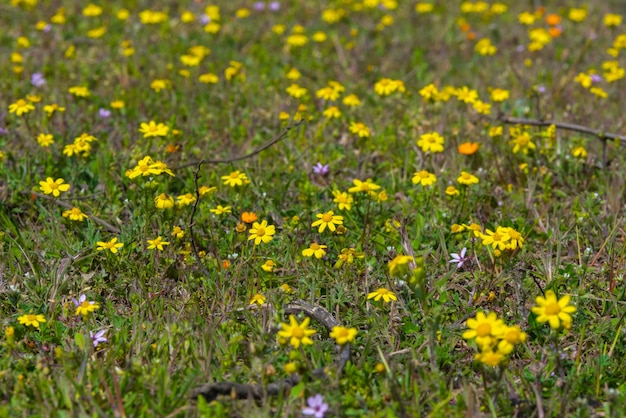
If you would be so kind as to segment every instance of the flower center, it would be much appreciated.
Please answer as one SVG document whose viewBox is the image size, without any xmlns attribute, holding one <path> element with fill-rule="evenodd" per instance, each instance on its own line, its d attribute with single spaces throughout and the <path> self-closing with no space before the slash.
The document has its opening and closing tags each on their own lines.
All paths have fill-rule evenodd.
<svg viewBox="0 0 626 418">
<path fill-rule="evenodd" d="M 561 311 L 561 307 L 560 306 L 556 301 L 545 306 L 545 314 L 549 316 L 556 315 Z"/>
<path fill-rule="evenodd" d="M 491 325 L 488 323 L 481 323 L 476 329 L 477 335 L 480 337 L 485 337 L 490 335 L 491 333 Z"/>
<path fill-rule="evenodd" d="M 16 105 L 19 107 L 23 107 L 27 105 L 25 104 L 27 104 L 25 100 L 21 99 L 19 99 L 16 103 Z"/>
<path fill-rule="evenodd" d="M 256 235 L 259 236 L 264 236 L 265 234 L 265 229 L 262 227 L 258 227 L 256 230 Z"/>
<path fill-rule="evenodd" d="M 231 172 L 229 176 L 231 179 L 235 179 L 239 178 L 239 174 L 234 172 L 232 174 Z"/>
<path fill-rule="evenodd" d="M 493 236 L 493 240 L 496 241 L 501 241 L 502 237 L 500 234 L 496 233 L 494 233 Z"/>
<path fill-rule="evenodd" d="M 313 250 L 317 250 L 321 248 L 320 247 L 317 243 L 313 243 L 315 244 L 312 244 L 310 248 Z"/>
<path fill-rule="evenodd" d="M 58 184 L 56 183 L 50 183 L 49 186 L 52 190 L 54 190 L 58 189 Z"/>
<path fill-rule="evenodd" d="M 297 326 L 297 327 L 292 328 L 291 332 L 292 336 L 299 339 L 303 337 L 304 337 L 304 331 L 301 327 Z"/>
<path fill-rule="evenodd" d="M 328 213 L 327 213 L 323 215 L 322 220 L 323 222 L 328 223 L 332 221 L 333 219 L 332 214 Z"/>
</svg>

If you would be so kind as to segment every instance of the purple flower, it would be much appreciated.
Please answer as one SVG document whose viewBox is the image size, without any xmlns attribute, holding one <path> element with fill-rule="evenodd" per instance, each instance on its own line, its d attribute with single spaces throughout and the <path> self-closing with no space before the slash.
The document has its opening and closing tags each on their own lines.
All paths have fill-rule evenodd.
<svg viewBox="0 0 626 418">
<path fill-rule="evenodd" d="M 604 79 L 598 74 L 593 74 L 589 77 L 591 77 L 591 82 L 596 83 L 600 82 Z"/>
<path fill-rule="evenodd" d="M 199 22 L 203 25 L 204 25 L 208 24 L 211 20 L 209 16 L 205 14 L 202 14 L 199 18 Z"/>
<path fill-rule="evenodd" d="M 95 334 L 91 331 L 89 332 L 95 348 L 96 347 L 97 347 L 99 343 L 103 343 L 108 341 L 106 337 L 103 336 L 106 332 L 106 330 L 102 330 L 95 333 Z"/>
<path fill-rule="evenodd" d="M 452 258 L 453 259 L 448 262 L 451 263 L 457 263 L 457 268 L 461 268 L 462 267 L 464 263 L 468 261 L 470 257 L 466 257 L 467 248 L 464 247 L 461 251 L 461 253 L 460 254 L 454 253 L 450 254 Z"/>
<path fill-rule="evenodd" d="M 265 9 L 265 2 L 263 1 L 258 1 L 253 4 L 253 9 L 257 11 L 261 11 Z"/>
<path fill-rule="evenodd" d="M 317 164 L 313 166 L 313 171 L 314 173 L 322 176 L 326 176 L 329 172 L 329 165 L 324 165 L 320 162 L 317 163 Z"/>
<path fill-rule="evenodd" d="M 101 118 L 105 119 L 111 116 L 111 111 L 103 108 L 100 108 L 98 113 Z"/>
<path fill-rule="evenodd" d="M 323 398 L 321 394 L 316 395 L 308 398 L 307 401 L 308 406 L 301 411 L 303 415 L 313 416 L 316 418 L 323 418 L 325 413 L 328 409 L 328 404 L 324 403 Z"/>
<path fill-rule="evenodd" d="M 36 87 L 41 87 L 45 85 L 46 81 L 42 74 L 43 73 L 36 72 L 31 75 L 31 84 Z"/>
<path fill-rule="evenodd" d="M 269 5 L 268 9 L 272 11 L 278 11 L 280 8 L 280 3 L 277 1 L 271 1 L 269 4 Z"/>
<path fill-rule="evenodd" d="M 544 85 L 538 85 L 540 86 L 536 86 L 535 90 L 539 93 L 545 93 L 546 89 Z"/>
<path fill-rule="evenodd" d="M 82 303 L 86 301 L 86 295 L 84 294 L 82 294 L 77 301 L 75 298 L 72 298 L 72 300 L 76 307 L 80 306 Z"/>
</svg>

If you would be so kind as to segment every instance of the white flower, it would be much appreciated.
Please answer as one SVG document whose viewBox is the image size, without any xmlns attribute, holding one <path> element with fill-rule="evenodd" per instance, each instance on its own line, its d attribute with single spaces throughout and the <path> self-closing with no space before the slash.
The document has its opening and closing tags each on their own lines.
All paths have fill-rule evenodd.
<svg viewBox="0 0 626 418">
<path fill-rule="evenodd" d="M 449 263 L 457 263 L 457 268 L 461 268 L 465 262 L 469 260 L 469 257 L 466 257 L 467 248 L 464 247 L 461 251 L 460 255 L 456 253 L 451 253 L 452 260 L 449 261 Z"/>
</svg>

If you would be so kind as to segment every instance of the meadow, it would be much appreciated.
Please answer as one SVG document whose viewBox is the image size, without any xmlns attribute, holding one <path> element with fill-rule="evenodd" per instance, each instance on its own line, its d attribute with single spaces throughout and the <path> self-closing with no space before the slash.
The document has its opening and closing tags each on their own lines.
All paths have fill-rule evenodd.
<svg viewBox="0 0 626 418">
<path fill-rule="evenodd" d="M 626 143 L 626 27 L 624 1 L 473 1 L 411 0 L 150 1 L 0 0 L 0 417 L 457 417 L 618 417 L 626 415 L 625 275 Z"/>
</svg>

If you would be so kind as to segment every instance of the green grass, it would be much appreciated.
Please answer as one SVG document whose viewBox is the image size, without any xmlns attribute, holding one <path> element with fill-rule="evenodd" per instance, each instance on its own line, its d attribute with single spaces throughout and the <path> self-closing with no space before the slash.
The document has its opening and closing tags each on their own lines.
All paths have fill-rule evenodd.
<svg viewBox="0 0 626 418">
<path fill-rule="evenodd" d="M 325 416 L 623 416 L 626 408 L 624 322 L 626 312 L 624 207 L 626 202 L 624 92 L 625 25 L 606 27 L 605 14 L 621 12 L 621 2 L 552 1 L 543 12 L 528 2 L 504 1 L 504 12 L 463 12 L 461 2 L 435 1 L 432 12 L 416 13 L 414 1 L 281 1 L 279 10 L 255 11 L 250 1 L 219 2 L 218 32 L 202 21 L 207 2 L 105 2 L 99 16 L 84 16 L 84 1 L 13 0 L 0 2 L 0 329 L 0 416 L 301 416 L 309 398 L 319 393 L 330 408 Z M 345 369 L 338 361 L 339 351 L 326 326 L 313 317 L 311 344 L 279 344 L 295 300 L 329 311 L 336 322 L 358 331 Z M 494 324 L 486 349 L 464 334 L 479 312 L 492 312 L 508 326 L 518 325 L 527 338 L 491 366 L 474 357 L 482 351 L 496 355 L 503 325 Z M 561 298 L 569 294 L 576 313 L 554 330 L 531 310 L 549 290 Z M 222 381 L 262 387 L 258 400 L 228 395 L 196 400 L 197 387 Z M 241 222 L 243 212 L 253 212 L 277 231 L 268 243 L 248 239 L 257 225 Z M 344 192 L 367 178 L 380 187 L 374 194 L 351 192 L 351 208 L 339 209 L 332 191 Z M 150 175 L 129 175 L 146 155 L 165 163 L 174 176 L 153 165 Z M 418 141 L 432 131 L 444 137 L 443 152 L 425 152 Z M 330 210 L 344 219 L 335 232 L 310 225 Z M 56 198 L 39 184 L 49 177 L 71 185 Z M 374 86 L 384 78 L 401 81 L 404 88 L 381 96 Z M 74 300 L 83 295 L 100 306 L 87 316 L 77 314 Z M 153 121 L 168 127 L 166 135 L 144 138 L 141 125 Z M 173 200 L 190 193 L 190 201 L 160 210 L 154 200 L 163 193 Z M 486 238 L 500 227 L 511 228 L 498 251 Z M 83 132 L 96 138 L 74 156 L 67 152 Z M 237 170 L 248 176 L 241 186 L 229 187 L 222 178 Z M 424 169 L 437 177 L 432 185 L 413 184 L 414 174 Z M 317 98 L 316 91 L 339 82 L 337 100 Z M 142 23 L 140 13 L 150 9 L 165 13 L 160 23 Z M 474 46 L 485 38 L 497 49 L 493 55 L 481 55 Z M 302 255 L 312 243 L 326 245 L 323 258 Z M 535 52 L 528 31 L 543 29 L 544 42 Z M 549 14 L 559 15 L 560 36 L 549 36 Z M 380 288 L 393 292 L 396 301 L 367 299 Z M 449 261 L 465 247 L 469 258 L 460 269 Z M 302 31 L 309 41 L 303 46 L 288 45 L 289 37 Z M 80 222 L 62 214 L 74 206 L 89 217 Z M 468 156 L 458 152 L 459 144 L 479 143 L 478 151 Z M 26 314 L 44 315 L 37 327 L 20 323 Z M 96 249 L 115 238 L 124 245 L 116 252 Z M 584 20 L 575 23 L 569 15 L 576 6 L 588 11 Z M 456 94 L 464 87 L 477 92 L 472 104 Z M 462 171 L 478 177 L 478 184 L 458 184 Z M 497 88 L 510 92 L 505 101 L 494 101 L 490 93 Z M 308 90 L 297 99 L 286 91 L 294 83 Z M 68 93 L 76 85 L 89 88 L 88 98 Z M 148 248 L 158 236 L 170 243 L 161 250 Z M 519 20 L 523 12 L 535 15 L 535 22 L 525 27 Z M 427 101 L 423 89 L 432 84 L 440 94 Z M 351 108 L 342 101 L 353 93 L 362 104 Z M 95 346 L 89 334 L 101 331 L 107 340 Z M 359 137 L 352 123 L 368 126 L 369 136 Z M 41 146 L 38 135 L 53 134 L 54 144 Z M 339 119 L 324 116 L 330 105 L 341 110 Z M 511 247 L 513 229 L 524 238 L 516 248 Z M 21 115 L 11 110 L 29 103 L 35 108 Z M 263 391 L 279 383 L 292 382 L 277 393 Z M 200 75 L 217 75 L 217 83 L 200 82 Z M 66 109 L 48 115 L 44 107 L 54 104 Z M 168 80 L 160 92 L 151 87 L 153 80 Z M 316 163 L 328 164 L 328 174 L 315 173 Z M 34 73 L 41 73 L 46 84 L 32 83 Z M 185 232 L 180 239 L 171 233 L 176 225 Z M 526 126 L 514 126 L 512 117 L 525 119 Z M 272 272 L 262 268 L 268 259 L 275 264 Z M 526 149 L 523 131 L 535 146 Z M 118 14 L 124 7 L 130 14 L 125 21 Z M 219 204 L 231 212 L 214 214 Z M 301 78 L 287 78 L 294 67 Z M 89 31 L 106 27 L 101 37 Z M 492 108 L 479 114 L 481 102 Z M 249 304 L 257 294 L 262 304 Z M 295 314 L 300 325 L 307 315 Z"/>
</svg>

